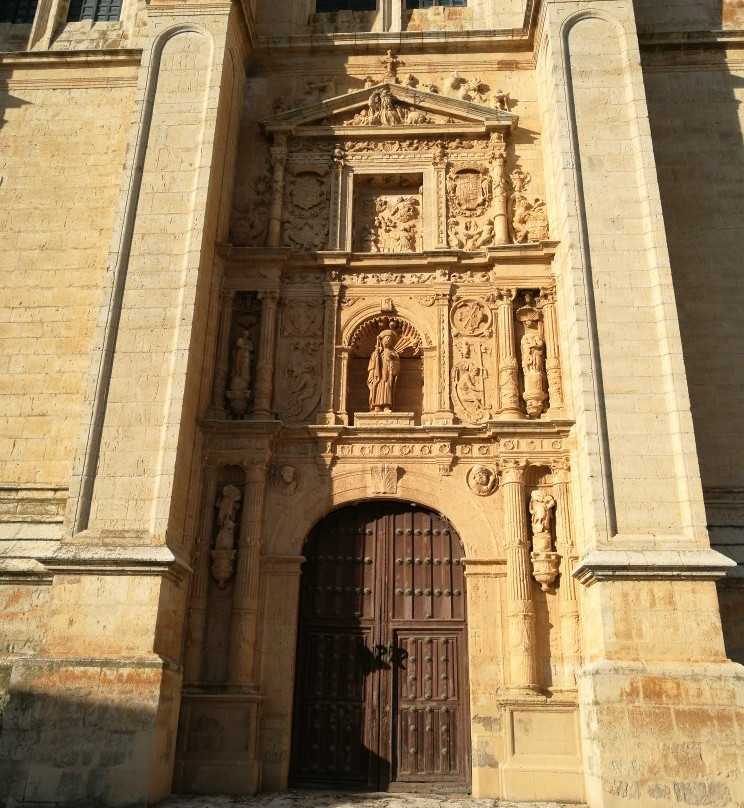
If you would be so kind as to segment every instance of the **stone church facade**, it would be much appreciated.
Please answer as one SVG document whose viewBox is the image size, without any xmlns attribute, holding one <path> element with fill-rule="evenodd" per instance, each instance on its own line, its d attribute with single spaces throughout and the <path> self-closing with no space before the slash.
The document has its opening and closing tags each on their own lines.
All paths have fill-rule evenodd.
<svg viewBox="0 0 744 808">
<path fill-rule="evenodd" d="M 657 0 L 465 0 L 449 2 L 148 0 L 15 0 L 0 17 L 0 716 L 0 803 L 7 805 L 147 805 L 175 792 L 246 794 L 295 786 L 468 791 L 479 797 L 574 802 L 595 808 L 744 805 L 744 429 L 739 416 L 744 388 L 744 332 L 739 301 L 744 159 L 740 115 L 744 10 L 733 0 L 674 3 Z"/>
</svg>

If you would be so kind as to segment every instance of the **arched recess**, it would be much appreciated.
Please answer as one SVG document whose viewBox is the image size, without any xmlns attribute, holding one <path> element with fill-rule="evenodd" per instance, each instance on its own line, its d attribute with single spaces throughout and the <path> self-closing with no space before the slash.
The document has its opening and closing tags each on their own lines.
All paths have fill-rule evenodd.
<svg viewBox="0 0 744 808">
<path fill-rule="evenodd" d="M 392 346 L 401 361 L 393 393 L 393 411 L 413 413 L 415 423 L 420 425 L 424 404 L 423 339 L 415 327 L 404 317 L 377 314 L 361 321 L 348 335 L 349 362 L 345 395 L 345 409 L 349 417 L 349 423 L 353 425 L 354 413 L 370 411 L 370 395 L 368 380 L 370 359 L 377 346 L 378 334 L 391 331 L 396 334 Z"/>
<path fill-rule="evenodd" d="M 344 786 L 377 790 L 415 784 L 467 787 L 470 781 L 470 757 L 466 606 L 463 546 L 449 520 L 424 506 L 392 500 L 374 500 L 338 508 L 320 520 L 310 532 L 303 551 L 305 560 L 300 589 L 290 783 L 297 785 Z"/>
</svg>

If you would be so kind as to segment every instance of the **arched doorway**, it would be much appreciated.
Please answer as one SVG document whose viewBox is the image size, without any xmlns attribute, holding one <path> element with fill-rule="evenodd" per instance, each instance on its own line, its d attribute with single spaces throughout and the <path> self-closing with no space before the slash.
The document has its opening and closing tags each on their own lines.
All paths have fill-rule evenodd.
<svg viewBox="0 0 744 808">
<path fill-rule="evenodd" d="M 379 501 L 345 507 L 331 513 L 313 528 L 305 545 L 299 612 L 297 671 L 295 683 L 291 780 L 294 785 L 327 786 L 380 790 L 421 786 L 468 788 L 470 780 L 465 581 L 460 540 L 449 521 L 424 507 L 398 502 Z"/>
</svg>

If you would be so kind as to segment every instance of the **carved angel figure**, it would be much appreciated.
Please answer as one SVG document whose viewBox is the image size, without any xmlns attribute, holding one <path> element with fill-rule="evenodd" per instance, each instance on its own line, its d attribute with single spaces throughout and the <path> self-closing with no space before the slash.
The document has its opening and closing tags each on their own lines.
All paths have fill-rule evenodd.
<svg viewBox="0 0 744 808">
<path fill-rule="evenodd" d="M 550 527 L 552 516 L 552 510 L 555 506 L 556 502 L 552 495 L 545 490 L 538 488 L 531 492 L 529 507 L 533 537 L 533 552 L 551 552 L 551 545 Z"/>
<path fill-rule="evenodd" d="M 392 411 L 393 406 L 395 385 L 400 371 L 400 355 L 393 349 L 398 340 L 398 333 L 391 329 L 385 329 L 377 336 L 375 349 L 373 351 L 368 364 L 368 382 L 370 411 L 377 412 L 383 411 L 388 412 Z"/>
</svg>

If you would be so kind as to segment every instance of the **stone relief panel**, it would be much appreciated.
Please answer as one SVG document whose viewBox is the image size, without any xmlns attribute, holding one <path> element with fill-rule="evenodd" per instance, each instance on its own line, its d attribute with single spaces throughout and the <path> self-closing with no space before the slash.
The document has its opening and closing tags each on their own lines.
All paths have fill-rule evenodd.
<svg viewBox="0 0 744 808">
<path fill-rule="evenodd" d="M 233 209 L 230 227 L 230 240 L 236 245 L 240 246 L 259 247 L 264 245 L 266 239 L 268 222 L 268 208 L 271 191 L 271 173 L 267 167 L 264 171 L 249 178 L 246 184 L 240 189 L 236 189 L 236 203 Z"/>
<path fill-rule="evenodd" d="M 492 199 L 492 189 L 490 173 L 487 166 L 474 162 L 459 166 L 450 172 L 447 178 L 447 202 L 449 214 L 448 233 L 448 242 L 450 247 L 465 250 L 475 250 L 492 245 L 495 238 L 493 216 L 490 210 Z"/>
<path fill-rule="evenodd" d="M 547 211 L 544 199 L 536 197 L 528 198 L 526 191 L 531 179 L 531 175 L 517 168 L 510 175 L 511 183 L 514 191 L 510 200 L 510 216 L 512 241 L 516 243 L 535 242 L 549 240 L 549 233 Z"/>
<path fill-rule="evenodd" d="M 309 251 L 326 249 L 328 245 L 330 179 L 330 169 L 326 166 L 296 164 L 290 164 L 287 174 L 284 199 L 282 232 L 284 245 L 303 251 Z"/>
<path fill-rule="evenodd" d="M 423 224 L 422 219 L 422 175 L 383 174 L 379 175 L 362 175 L 354 179 L 354 234 L 353 245 L 355 251 L 377 253 L 406 252 L 416 252 L 422 249 Z"/>
<path fill-rule="evenodd" d="M 322 341 L 323 308 L 321 300 L 293 300 L 286 303 L 282 312 L 277 362 L 276 396 L 275 405 L 280 418 L 288 422 L 306 422 L 318 407 L 321 393 Z"/>
<path fill-rule="evenodd" d="M 453 363 L 451 373 L 451 393 L 454 412 L 457 418 L 464 423 L 478 424 L 492 417 L 496 376 L 491 372 L 492 360 L 493 319 L 490 308 L 483 299 L 467 299 L 455 296 L 450 312 L 453 347 Z"/>
</svg>

